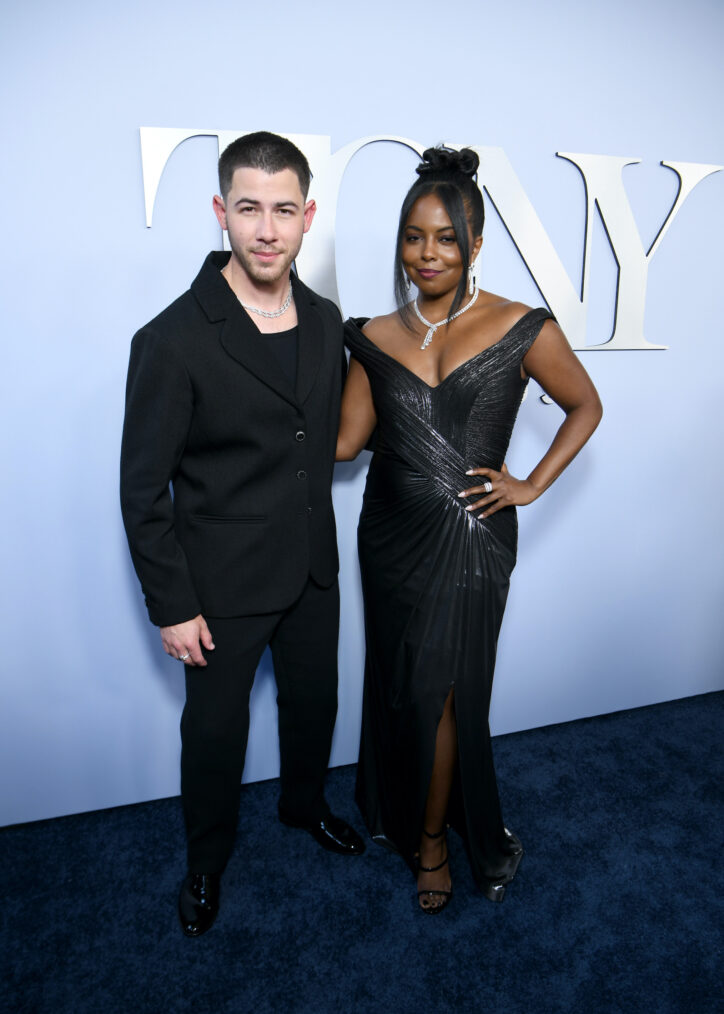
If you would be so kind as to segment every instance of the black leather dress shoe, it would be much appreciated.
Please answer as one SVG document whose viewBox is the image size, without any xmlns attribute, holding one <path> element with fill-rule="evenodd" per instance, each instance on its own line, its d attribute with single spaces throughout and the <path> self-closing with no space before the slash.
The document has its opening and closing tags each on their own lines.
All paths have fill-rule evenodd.
<svg viewBox="0 0 724 1014">
<path fill-rule="evenodd" d="M 220 874 L 187 874 L 181 886 L 178 902 L 179 917 L 184 934 L 190 937 L 196 937 L 206 932 L 212 925 L 219 910 Z"/>
<path fill-rule="evenodd" d="M 326 850 L 344 855 L 361 855 L 365 850 L 365 845 L 358 833 L 348 824 L 343 820 L 331 814 L 321 820 L 310 823 L 296 821 L 280 813 L 280 821 L 287 826 L 305 830 Z"/>
</svg>

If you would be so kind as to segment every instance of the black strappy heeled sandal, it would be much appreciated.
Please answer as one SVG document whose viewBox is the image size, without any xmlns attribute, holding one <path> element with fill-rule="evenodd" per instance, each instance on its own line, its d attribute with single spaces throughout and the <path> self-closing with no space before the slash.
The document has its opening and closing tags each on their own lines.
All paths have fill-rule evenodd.
<svg viewBox="0 0 724 1014">
<path fill-rule="evenodd" d="M 447 906 L 452 896 L 452 887 L 448 890 L 439 889 L 425 890 L 419 890 L 417 893 L 419 909 L 426 914 L 438 914 Z M 418 872 L 434 872 L 439 870 L 449 863 L 449 851 L 446 845 L 446 855 L 442 862 L 432 867 L 421 866 L 419 854 L 417 858 L 417 866 Z M 423 827 L 423 834 L 430 839 L 436 839 L 445 834 L 445 828 L 436 833 L 429 833 Z M 423 898 L 429 901 L 427 905 L 423 904 Z M 433 903 L 439 898 L 439 902 Z"/>
</svg>

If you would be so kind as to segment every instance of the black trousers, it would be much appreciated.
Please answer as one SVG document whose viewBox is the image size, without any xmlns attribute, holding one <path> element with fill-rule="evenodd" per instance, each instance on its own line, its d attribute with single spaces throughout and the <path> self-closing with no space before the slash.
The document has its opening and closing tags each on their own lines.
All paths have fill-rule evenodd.
<svg viewBox="0 0 724 1014">
<path fill-rule="evenodd" d="M 249 725 L 249 697 L 258 663 L 267 645 L 271 647 L 277 691 L 281 791 L 278 810 L 291 819 L 304 822 L 323 819 L 329 813 L 323 789 L 337 710 L 337 651 L 339 616 L 338 584 L 324 590 L 309 580 L 300 598 L 282 613 L 226 618 L 206 617 L 216 648 L 204 653 L 208 664 L 205 668 L 186 667 L 186 702 L 181 721 L 181 787 L 188 846 L 188 868 L 191 873 L 221 873 L 231 854 L 238 819 L 241 784 Z"/>
</svg>

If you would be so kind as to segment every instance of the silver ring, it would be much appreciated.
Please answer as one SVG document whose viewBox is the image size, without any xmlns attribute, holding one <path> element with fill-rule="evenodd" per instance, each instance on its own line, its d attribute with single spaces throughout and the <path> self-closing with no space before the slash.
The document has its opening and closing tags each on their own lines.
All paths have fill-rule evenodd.
<svg viewBox="0 0 724 1014">
<path fill-rule="evenodd" d="M 184 654 L 179 656 L 179 660 L 184 661 L 190 657 L 190 652 L 188 652 Z"/>
<path fill-rule="evenodd" d="M 493 487 L 491 482 L 490 481 L 486 481 L 483 485 L 483 490 L 484 488 L 485 493 L 489 494 L 493 491 Z"/>
</svg>

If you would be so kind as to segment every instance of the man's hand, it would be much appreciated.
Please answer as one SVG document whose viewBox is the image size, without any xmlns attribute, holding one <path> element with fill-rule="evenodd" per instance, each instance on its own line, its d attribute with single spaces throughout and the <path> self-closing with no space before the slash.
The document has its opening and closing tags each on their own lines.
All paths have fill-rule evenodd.
<svg viewBox="0 0 724 1014">
<path fill-rule="evenodd" d="M 160 628 L 161 639 L 165 652 L 174 658 L 183 661 L 185 665 L 203 667 L 207 665 L 201 650 L 201 646 L 208 650 L 213 650 L 215 646 L 209 629 L 203 617 L 200 613 L 195 618 L 180 624 Z"/>
</svg>

